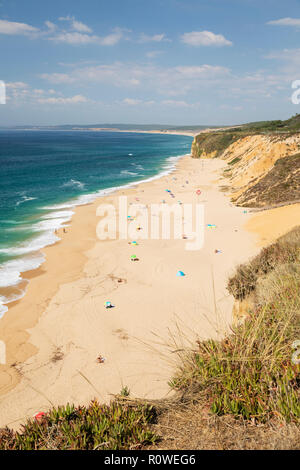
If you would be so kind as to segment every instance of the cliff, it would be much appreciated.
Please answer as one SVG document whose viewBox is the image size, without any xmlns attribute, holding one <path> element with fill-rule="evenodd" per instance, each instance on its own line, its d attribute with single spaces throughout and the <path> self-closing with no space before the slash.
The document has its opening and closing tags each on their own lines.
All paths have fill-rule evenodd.
<svg viewBox="0 0 300 470">
<path fill-rule="evenodd" d="M 192 157 L 197 158 L 221 158 L 227 162 L 227 167 L 224 171 L 222 181 L 223 185 L 227 188 L 234 203 L 241 206 L 252 207 L 263 207 L 280 205 L 300 201 L 300 129 L 294 127 L 283 132 L 267 130 L 268 126 L 264 123 L 265 127 L 257 128 L 250 125 L 234 130 L 227 131 L 202 133 L 196 136 L 192 145 Z M 284 122 L 300 123 L 298 117 Z M 277 123 L 282 121 L 271 121 Z"/>
</svg>

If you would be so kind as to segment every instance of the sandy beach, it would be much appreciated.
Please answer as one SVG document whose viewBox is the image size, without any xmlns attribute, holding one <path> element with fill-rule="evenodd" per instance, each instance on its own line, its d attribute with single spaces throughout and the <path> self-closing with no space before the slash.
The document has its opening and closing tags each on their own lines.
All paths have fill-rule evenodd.
<svg viewBox="0 0 300 470">
<path fill-rule="evenodd" d="M 232 321 L 233 298 L 226 291 L 226 283 L 235 266 L 257 253 L 259 245 L 255 230 L 247 231 L 244 227 L 252 216 L 249 212 L 232 205 L 226 195 L 218 189 L 218 176 L 225 163 L 219 160 L 199 160 L 186 156 L 179 161 L 175 171 L 164 177 L 123 190 L 84 206 L 77 207 L 71 223 L 64 232 L 60 229 L 61 242 L 44 249 L 46 261 L 39 269 L 30 273 L 30 280 L 25 297 L 11 306 L 0 322 L 0 338 L 5 341 L 7 349 L 7 365 L 0 365 L 0 425 L 16 426 L 27 418 L 54 405 L 61 405 L 71 402 L 82 405 L 95 397 L 104 402 L 108 401 L 126 385 L 134 398 L 163 398 L 170 393 L 168 384 L 178 360 L 176 350 L 193 343 L 196 338 L 207 338 L 225 334 Z M 108 203 L 118 207 L 119 195 L 128 197 L 128 204 L 137 202 L 143 205 L 158 203 L 165 199 L 167 203 L 202 203 L 204 207 L 204 247 L 196 251 L 187 251 L 185 239 L 158 240 L 144 239 L 138 240 L 138 246 L 128 245 L 129 240 L 118 239 L 102 241 L 97 238 L 96 227 L 100 219 L 95 213 L 99 204 Z M 115 307 L 106 310 L 104 303 L 109 300 Z M 164 191 L 168 187 L 175 196 L 174 200 Z M 131 262 L 131 254 L 136 254 L 140 261 Z M 180 269 L 186 274 L 183 278 L 175 275 Z M 103 363 L 96 362 L 99 355 L 105 359 Z M 198 189 L 202 190 L 200 196 L 195 193 Z"/>
</svg>

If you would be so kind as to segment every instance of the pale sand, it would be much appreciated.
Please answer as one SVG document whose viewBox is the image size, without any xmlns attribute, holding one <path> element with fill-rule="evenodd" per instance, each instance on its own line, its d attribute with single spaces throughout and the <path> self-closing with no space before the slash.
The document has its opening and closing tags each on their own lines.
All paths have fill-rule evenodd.
<svg viewBox="0 0 300 470">
<path fill-rule="evenodd" d="M 255 215 L 246 223 L 245 227 L 247 230 L 257 234 L 258 244 L 261 246 L 272 243 L 277 239 L 291 230 L 295 227 L 300 225 L 300 204 L 292 204 L 290 205 L 276 208 L 269 210 L 264 210 Z"/>
<path fill-rule="evenodd" d="M 242 228 L 251 215 L 231 204 L 215 183 L 219 170 L 226 164 L 218 160 L 201 160 L 184 157 L 178 164 L 176 171 L 167 176 L 114 194 L 87 206 L 78 207 L 66 234 L 60 232 L 62 240 L 54 246 L 44 249 L 47 259 L 40 269 L 32 274 L 26 296 L 10 308 L 0 322 L 0 339 L 4 339 L 7 345 L 7 366 L 0 366 L 0 426 L 9 424 L 14 426 L 40 411 L 46 411 L 52 405 L 62 405 L 68 402 L 83 404 L 95 397 L 106 402 L 124 386 L 128 386 L 135 397 L 160 398 L 167 396 L 169 392 L 167 381 L 171 378 L 177 361 L 176 348 L 198 337 L 202 338 L 215 337 L 227 330 L 232 320 L 233 299 L 226 290 L 226 280 L 238 263 L 244 262 L 258 251 L 255 236 Z M 95 227 L 100 220 L 95 213 L 100 203 L 108 202 L 117 204 L 117 196 L 127 194 L 129 202 L 135 202 L 137 196 L 142 204 L 159 203 L 164 199 L 169 203 L 180 201 L 188 203 L 203 202 L 205 209 L 205 223 L 217 224 L 217 228 L 205 228 L 205 246 L 200 251 L 185 251 L 186 240 L 140 240 L 137 247 L 129 246 L 127 240 L 98 241 Z M 54 352 L 59 347 L 63 355 L 59 360 L 53 361 Z M 103 303 L 109 299 L 116 307 L 106 310 Z M 170 188 L 176 196 L 173 200 L 164 190 Z M 187 275 L 181 278 L 176 276 L 177 270 L 183 270 Z M 99 354 L 106 358 L 103 364 L 96 363 Z M 129 261 L 133 253 L 140 257 L 138 262 Z M 199 187 L 202 192 L 200 198 L 195 192 Z M 217 255 L 214 249 L 218 249 L 223 252 Z M 117 282 L 118 277 L 125 280 L 121 283 Z M 172 344 L 172 334 L 177 345 Z"/>
</svg>

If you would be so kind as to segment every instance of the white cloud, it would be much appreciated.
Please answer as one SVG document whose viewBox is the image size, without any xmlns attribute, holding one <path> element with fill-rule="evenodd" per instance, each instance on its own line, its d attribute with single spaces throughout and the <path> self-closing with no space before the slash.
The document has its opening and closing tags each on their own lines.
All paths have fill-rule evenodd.
<svg viewBox="0 0 300 470">
<path fill-rule="evenodd" d="M 46 25 L 49 31 L 50 32 L 54 32 L 56 29 L 56 25 L 50 21 L 45 21 L 45 25 Z"/>
<path fill-rule="evenodd" d="M 202 79 L 219 76 L 226 75 L 230 72 L 228 69 L 222 66 L 213 66 L 205 64 L 200 66 L 178 66 L 174 68 L 183 78 L 192 79 Z"/>
<path fill-rule="evenodd" d="M 299 76 L 300 60 L 300 48 L 296 49 L 287 49 L 275 51 L 264 57 L 267 59 L 272 59 L 281 62 L 280 67 L 280 71 L 278 75 L 280 79 L 279 85 L 287 82 L 291 82 Z"/>
<path fill-rule="evenodd" d="M 77 32 L 62 32 L 64 33 L 60 33 L 53 37 L 52 37 L 48 39 L 58 43 L 77 44 L 89 44 L 97 41 L 97 37 L 84 34 Z"/>
<path fill-rule="evenodd" d="M 41 104 L 74 104 L 85 103 L 89 101 L 85 96 L 79 94 L 72 97 L 55 97 L 43 98 L 39 98 L 38 101 Z"/>
<path fill-rule="evenodd" d="M 232 42 L 226 39 L 223 35 L 219 34 L 215 34 L 209 31 L 192 31 L 194 32 L 184 33 L 181 37 L 181 41 L 186 44 L 194 46 L 231 46 Z"/>
<path fill-rule="evenodd" d="M 154 58 L 164 53 L 164 51 L 160 51 L 158 50 L 156 51 L 150 51 L 146 53 L 146 56 L 149 58 Z"/>
<path fill-rule="evenodd" d="M 42 74 L 41 77 L 51 83 L 60 84 L 74 84 L 81 87 L 96 84 L 104 84 L 109 87 L 116 87 L 124 89 L 130 89 L 137 88 L 142 89 L 147 93 L 152 93 L 164 95 L 166 97 L 172 97 L 184 95 L 191 91 L 198 91 L 199 87 L 208 86 L 216 86 L 223 79 L 230 76 L 230 71 L 227 67 L 207 65 L 167 67 L 163 67 L 150 64 L 144 64 L 120 63 L 118 62 L 110 65 L 82 66 L 75 66 L 73 70 L 63 73 Z"/>
<path fill-rule="evenodd" d="M 70 97 L 63 97 L 62 93 L 51 89 L 31 88 L 27 83 L 21 82 L 6 82 L 7 96 L 8 100 L 18 105 L 23 103 L 42 104 L 75 104 L 91 102 L 91 100 L 80 94 L 75 95 Z"/>
<path fill-rule="evenodd" d="M 299 18 L 295 18 L 285 17 L 287 18 L 282 18 L 277 20 L 273 20 L 266 23 L 270 25 L 281 26 L 293 26 L 300 27 L 300 20 Z"/>
<path fill-rule="evenodd" d="M 21 89 L 28 88 L 28 84 L 27 84 L 23 82 L 10 82 L 6 83 L 6 85 L 7 88 L 16 89 Z"/>
<path fill-rule="evenodd" d="M 131 98 L 124 98 L 120 103 L 120 104 L 130 106 L 144 105 L 149 106 L 150 106 L 156 103 L 155 102 L 154 100 L 143 100 Z M 117 103 L 118 105 L 118 102 Z"/>
<path fill-rule="evenodd" d="M 67 22 L 67 28 L 63 28 L 48 20 L 44 22 L 44 29 L 39 29 L 27 24 L 4 20 L 0 20 L 0 34 L 13 35 L 29 35 L 33 38 L 42 38 L 57 43 L 63 43 L 73 45 L 84 45 L 93 44 L 105 46 L 112 46 L 118 43 L 123 38 L 125 38 L 125 32 L 129 32 L 129 30 L 115 27 L 110 34 L 102 36 L 92 34 L 92 29 L 88 26 L 72 17 L 60 17 L 58 21 L 63 21 Z"/>
<path fill-rule="evenodd" d="M 30 93 L 30 90 L 28 84 L 20 81 L 21 82 L 6 82 L 7 101 L 12 101 L 12 100 L 17 103 L 24 100 L 25 98 L 26 100 Z"/>
<path fill-rule="evenodd" d="M 122 102 L 122 104 L 133 106 L 137 105 L 142 103 L 142 101 L 138 99 L 125 98 Z"/>
<path fill-rule="evenodd" d="M 164 33 L 150 36 L 143 33 L 140 36 L 139 42 L 160 42 L 165 41 L 170 42 L 170 38 L 169 40 Z"/>
<path fill-rule="evenodd" d="M 0 34 L 13 35 L 29 35 L 33 38 L 42 38 L 59 44 L 63 43 L 71 45 L 86 45 L 93 44 L 103 46 L 114 46 L 122 39 L 129 39 L 125 34 L 131 32 L 130 30 L 123 28 L 115 27 L 109 34 L 101 36 L 100 35 L 92 34 L 92 29 L 82 22 L 77 20 L 74 17 L 69 16 L 65 17 L 61 17 L 57 20 L 67 22 L 66 27 L 62 27 L 60 24 L 56 24 L 48 20 L 44 22 L 44 28 L 40 29 L 24 23 L 13 22 L 5 20 L 0 20 Z M 156 35 L 151 40 L 159 42 L 161 40 L 160 35 Z"/>
<path fill-rule="evenodd" d="M 163 99 L 162 104 L 166 106 L 183 107 L 191 107 L 194 106 L 190 104 L 185 101 L 181 100 L 164 100 Z"/>
<path fill-rule="evenodd" d="M 36 33 L 40 30 L 30 25 L 23 23 L 7 21 L 8 20 L 0 20 L 0 34 L 13 35 L 26 35 L 34 33 Z"/>
<path fill-rule="evenodd" d="M 52 83 L 56 83 L 58 84 L 65 83 L 69 84 L 75 82 L 76 80 L 73 76 L 72 78 L 69 74 L 59 73 L 54 73 L 50 74 L 41 74 L 40 77 Z"/>
<path fill-rule="evenodd" d="M 104 65 L 77 67 L 67 73 L 42 74 L 41 78 L 56 84 L 62 83 L 77 84 L 80 86 L 99 83 L 120 88 L 134 88 L 138 87 L 142 88 L 146 91 L 162 94 L 166 96 L 173 96 L 184 95 L 191 90 L 197 90 L 201 86 L 207 85 L 210 86 L 230 75 L 229 69 L 227 67 L 207 65 L 167 67 L 162 67 L 149 64 L 143 65 L 128 63 L 120 63 L 119 62 L 109 65 Z"/>
<path fill-rule="evenodd" d="M 71 29 L 72 29 L 79 32 L 86 33 L 91 33 L 92 31 L 92 29 L 81 21 L 76 20 L 74 16 L 69 16 L 65 17 L 61 17 L 60 16 L 59 21 L 65 21 L 70 22 Z"/>
<path fill-rule="evenodd" d="M 91 33 L 92 31 L 92 29 L 83 23 L 74 19 L 72 23 L 72 25 L 73 29 L 80 32 L 84 32 Z"/>
<path fill-rule="evenodd" d="M 69 32 L 64 31 L 59 33 L 54 36 L 49 38 L 49 40 L 59 43 L 65 43 L 73 45 L 77 45 L 96 44 L 106 46 L 112 46 L 116 44 L 120 41 L 123 36 L 123 30 L 119 28 L 115 28 L 112 33 L 106 36 L 100 37 L 100 36 L 83 33 L 77 31 Z"/>
</svg>

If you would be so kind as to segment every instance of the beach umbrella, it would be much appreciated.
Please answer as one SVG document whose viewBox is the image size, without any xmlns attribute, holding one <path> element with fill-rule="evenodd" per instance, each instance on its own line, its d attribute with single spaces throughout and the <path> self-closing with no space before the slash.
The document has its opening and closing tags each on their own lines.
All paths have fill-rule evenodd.
<svg viewBox="0 0 300 470">
<path fill-rule="evenodd" d="M 201 190 L 198 189 L 196 192 L 196 193 L 198 196 L 201 195 Z"/>
<path fill-rule="evenodd" d="M 185 273 L 184 272 L 179 270 L 176 275 L 176 276 L 181 277 L 185 276 Z"/>
<path fill-rule="evenodd" d="M 113 305 L 112 305 L 110 301 L 106 301 L 104 305 L 106 309 L 107 308 L 112 308 Z"/>
<path fill-rule="evenodd" d="M 131 260 L 133 260 L 133 261 L 137 259 L 137 257 L 134 253 L 132 256 L 131 254 Z"/>
<path fill-rule="evenodd" d="M 133 245 L 137 245 L 139 244 L 135 241 L 132 241 L 131 244 Z"/>
<path fill-rule="evenodd" d="M 46 418 L 46 413 L 42 412 L 38 412 L 40 413 L 37 413 L 34 417 L 36 421 L 42 420 L 45 416 Z"/>
</svg>

